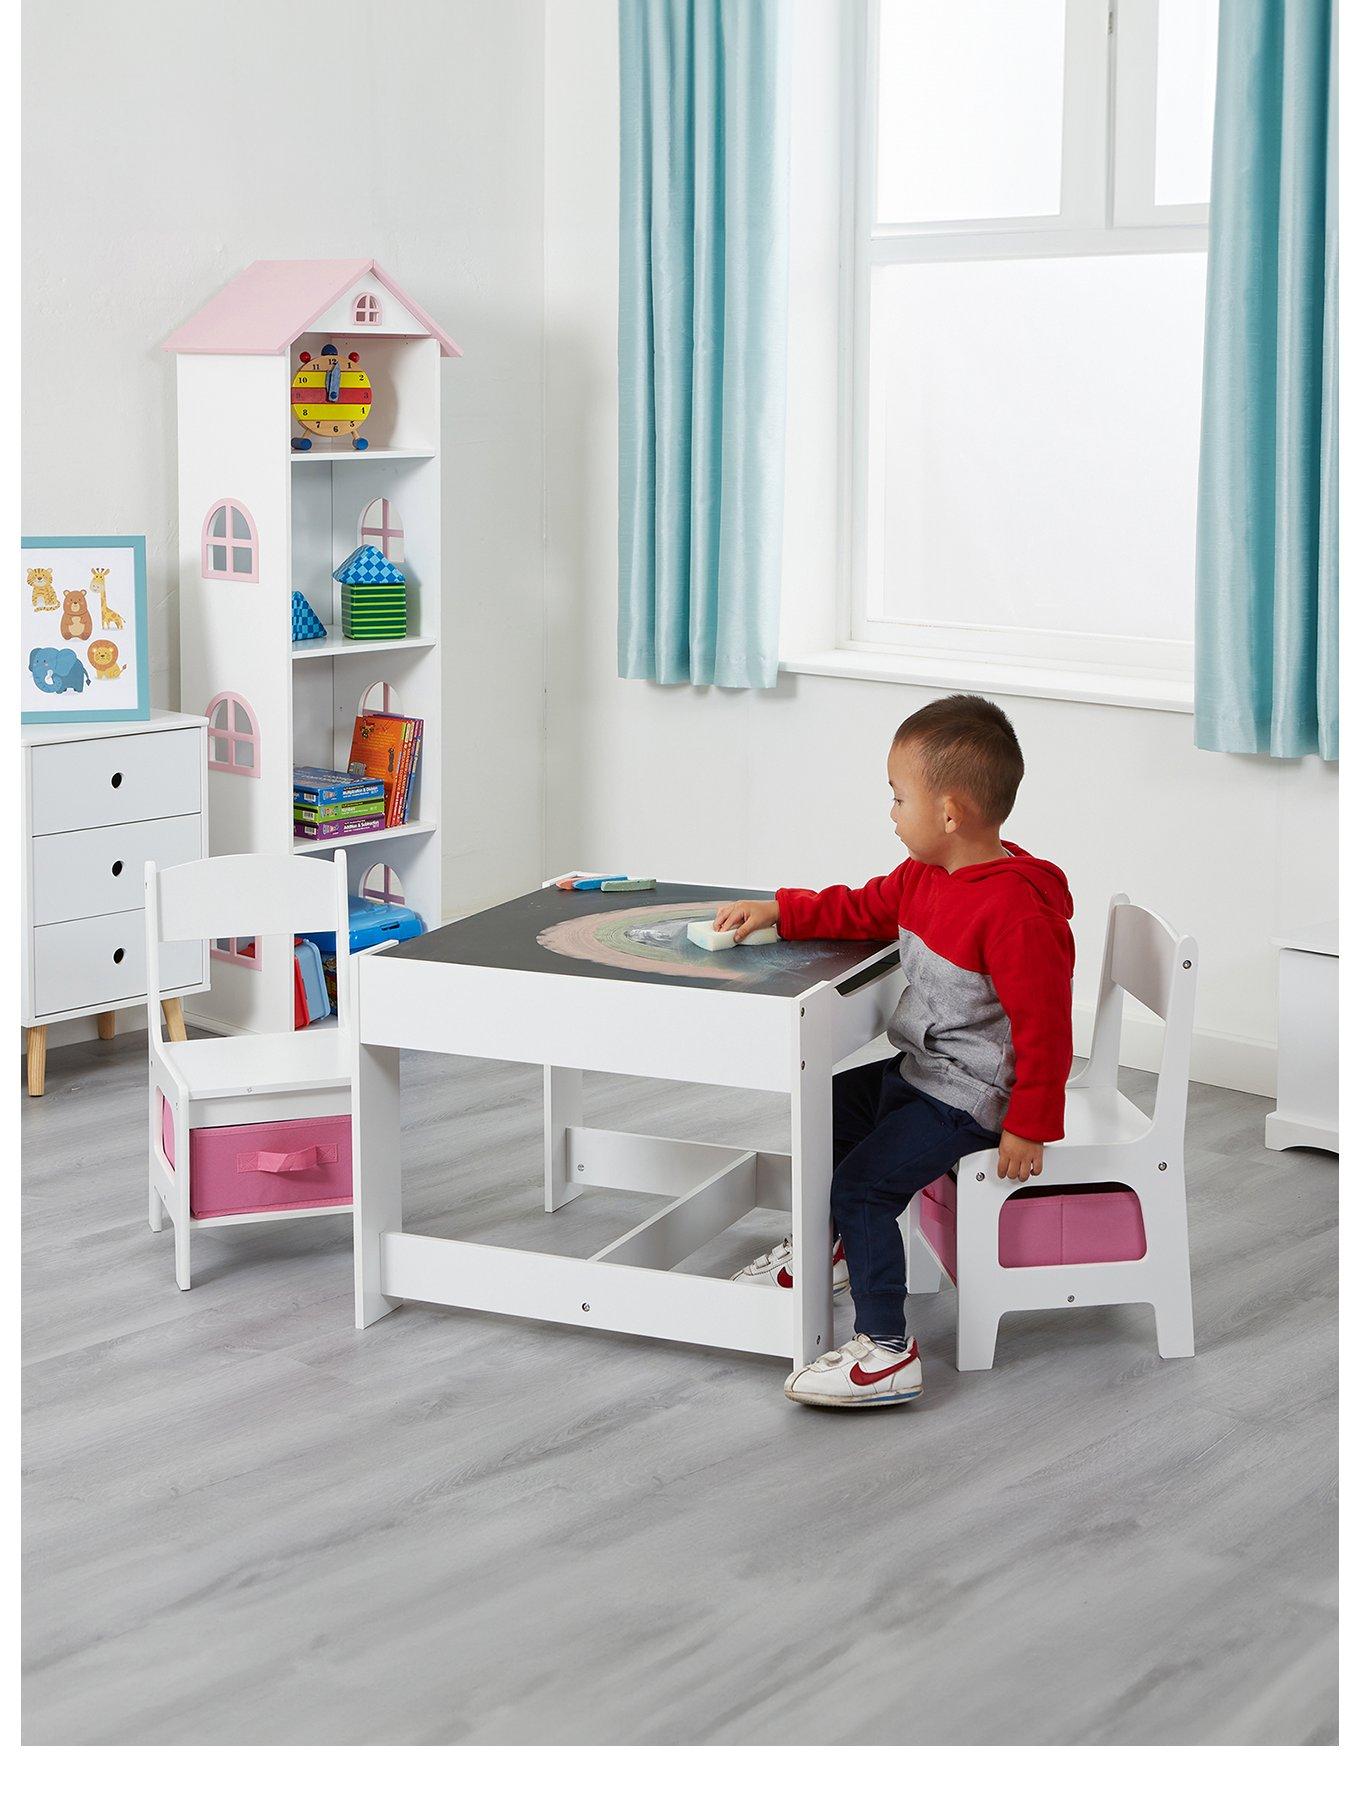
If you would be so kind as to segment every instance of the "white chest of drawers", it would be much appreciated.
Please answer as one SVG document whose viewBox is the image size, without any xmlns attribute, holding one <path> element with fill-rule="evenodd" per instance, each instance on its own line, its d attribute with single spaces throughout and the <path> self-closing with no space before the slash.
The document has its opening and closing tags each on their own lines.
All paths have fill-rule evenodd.
<svg viewBox="0 0 1350 1800">
<path fill-rule="evenodd" d="M 97 1013 L 100 1035 L 111 1036 L 116 1009 L 145 1003 L 144 866 L 149 859 L 166 866 L 206 854 L 206 721 L 201 717 L 158 711 L 148 721 L 63 728 L 26 727 L 23 734 L 24 865 L 22 890 L 23 1006 L 30 1094 L 43 1092 L 46 1026 L 56 1021 Z M 161 963 L 170 1032 L 181 1036 L 181 996 L 207 986 L 206 945 L 192 942 L 164 946 Z"/>
<path fill-rule="evenodd" d="M 1274 940 L 1279 956 L 1277 1108 L 1267 1116 L 1265 1137 L 1268 1148 L 1306 1147 L 1339 1152 L 1339 1091 L 1338 1068 L 1339 1030 L 1338 988 L 1339 958 L 1337 923 L 1330 922 L 1288 934 Z"/>
</svg>

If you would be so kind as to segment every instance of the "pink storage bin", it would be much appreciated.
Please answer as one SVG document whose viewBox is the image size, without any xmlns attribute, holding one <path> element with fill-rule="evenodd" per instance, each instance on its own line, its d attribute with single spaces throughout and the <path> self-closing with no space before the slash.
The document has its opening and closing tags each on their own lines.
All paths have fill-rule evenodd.
<svg viewBox="0 0 1350 1800">
<path fill-rule="evenodd" d="M 190 1210 L 193 1217 L 218 1217 L 232 1214 L 305 1209 L 352 1204 L 353 1186 L 350 1116 L 332 1116 L 196 1129 L 190 1132 Z M 175 1150 L 172 1112 L 165 1101 L 161 1112 L 165 1159 L 174 1167 Z"/>
<path fill-rule="evenodd" d="M 1140 1203 L 1134 1190 L 1118 1188 L 1092 1191 L 1031 1191 L 1005 1202 L 999 1216 L 999 1262 L 1002 1267 L 1036 1267 L 1138 1260 L 1145 1254 L 1146 1244 Z M 918 1197 L 920 1229 L 950 1279 L 957 1281 L 956 1224 L 956 1184 L 949 1174 L 923 1189 Z"/>
</svg>

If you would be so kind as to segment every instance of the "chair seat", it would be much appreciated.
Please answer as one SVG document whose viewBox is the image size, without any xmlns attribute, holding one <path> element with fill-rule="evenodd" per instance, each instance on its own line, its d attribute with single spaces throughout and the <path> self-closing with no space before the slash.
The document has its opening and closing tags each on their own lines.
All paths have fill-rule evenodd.
<svg viewBox="0 0 1350 1800">
<path fill-rule="evenodd" d="M 165 1044 L 161 1052 L 165 1063 L 180 1075 L 194 1101 L 242 1094 L 350 1088 L 352 1059 L 349 1037 L 345 1029 L 310 1029 L 294 1033 L 208 1038 Z"/>
<path fill-rule="evenodd" d="M 1076 1088 L 1071 1086 L 1065 1094 L 1065 1131 L 1061 1144 L 1070 1147 L 1130 1143 L 1142 1137 L 1151 1127 L 1151 1119 L 1117 1090 L 1112 1088 Z"/>
</svg>

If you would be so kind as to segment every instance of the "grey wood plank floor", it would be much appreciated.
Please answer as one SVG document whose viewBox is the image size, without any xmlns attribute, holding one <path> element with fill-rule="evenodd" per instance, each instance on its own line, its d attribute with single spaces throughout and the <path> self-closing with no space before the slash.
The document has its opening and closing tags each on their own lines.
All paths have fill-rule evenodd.
<svg viewBox="0 0 1350 1800">
<path fill-rule="evenodd" d="M 1199 1355 L 1187 1363 L 1158 1360 L 1147 1308 L 1107 1309 L 1006 1320 L 992 1373 L 956 1375 L 952 1293 L 913 1301 L 928 1389 L 917 1406 L 862 1417 L 812 1412 L 781 1397 L 782 1365 L 759 1359 L 410 1305 L 362 1335 L 351 1329 L 350 1231 L 337 1219 L 199 1235 L 190 1295 L 174 1288 L 171 1237 L 145 1228 L 143 1035 L 53 1052 L 45 1099 L 25 1102 L 25 1741 L 44 1744 L 861 1743 L 1325 1743 L 1335 1741 L 1334 1589 L 1336 1160 L 1313 1152 L 1266 1152 L 1261 1099 L 1194 1086 L 1188 1155 Z M 657 1204 L 615 1194 L 584 1199 L 549 1220 L 541 1213 L 541 1079 L 533 1069 L 404 1056 L 406 1212 L 410 1227 L 586 1253 Z M 592 1122 L 786 1148 L 786 1109 L 774 1097 L 587 1077 Z M 701 1265 L 728 1268 L 776 1234 L 777 1216 L 758 1214 Z M 1142 1103 L 1150 1078 L 1126 1075 Z"/>
</svg>

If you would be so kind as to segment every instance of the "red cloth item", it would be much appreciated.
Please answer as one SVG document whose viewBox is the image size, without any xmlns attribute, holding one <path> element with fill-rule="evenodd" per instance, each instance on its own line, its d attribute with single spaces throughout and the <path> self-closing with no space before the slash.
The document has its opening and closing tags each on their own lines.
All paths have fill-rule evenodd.
<svg viewBox="0 0 1350 1800">
<path fill-rule="evenodd" d="M 1072 898 L 1059 868 L 1005 842 L 1005 857 L 951 871 L 911 859 L 856 890 L 837 885 L 818 892 L 787 888 L 777 891 L 781 937 L 897 941 L 907 986 L 887 1033 L 902 1054 L 901 1073 L 916 1087 L 969 1113 L 990 1130 L 1004 1129 L 1036 1143 L 1063 1137 L 1064 1089 L 1072 1063 L 1071 985 L 1074 962 Z"/>
</svg>

